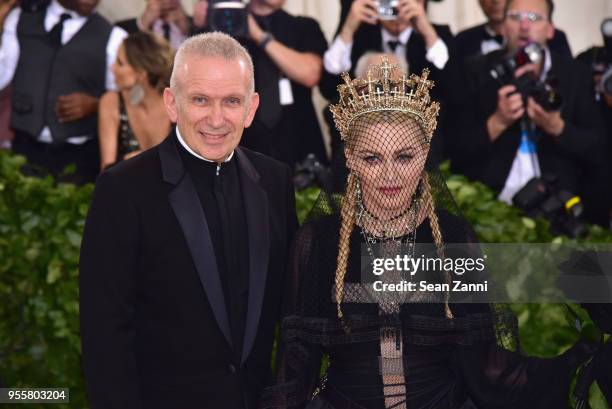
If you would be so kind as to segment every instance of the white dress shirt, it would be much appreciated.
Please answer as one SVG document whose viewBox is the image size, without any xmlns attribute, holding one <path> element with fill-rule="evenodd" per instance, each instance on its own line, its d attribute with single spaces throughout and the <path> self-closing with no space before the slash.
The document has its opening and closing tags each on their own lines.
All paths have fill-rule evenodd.
<svg viewBox="0 0 612 409">
<path fill-rule="evenodd" d="M 494 38 L 482 40 L 481 45 L 481 54 L 485 55 L 493 51 L 501 49 L 505 47 L 505 40 L 501 44 L 497 41 Z M 495 37 L 497 34 L 487 25 L 485 25 L 485 30 L 490 36 Z"/>
<path fill-rule="evenodd" d="M 188 152 L 193 156 L 201 160 L 208 162 L 214 162 L 219 163 L 216 161 L 214 161 L 206 158 L 197 153 L 190 147 L 188 145 L 184 140 L 179 130 L 179 126 L 176 126 L 175 129 L 176 134 L 179 142 L 183 147 Z M 235 151 L 232 151 L 230 154 L 223 162 L 229 162 L 232 158 L 234 154 Z"/>
<path fill-rule="evenodd" d="M 338 35 L 330 47 L 324 55 L 324 67 L 329 73 L 336 74 L 347 72 L 352 68 L 351 55 L 353 43 L 347 44 Z M 387 53 L 393 53 L 400 59 L 406 59 L 406 48 L 413 30 L 411 26 L 402 31 L 398 36 L 394 36 L 381 26 L 382 43 L 383 51 Z M 443 40 L 439 38 L 427 51 L 426 59 L 438 69 L 443 69 L 448 61 L 449 57 L 448 49 Z M 400 43 L 393 52 L 388 44 L 389 41 L 396 41 Z M 410 65 L 410 60 L 406 62 Z"/>
<path fill-rule="evenodd" d="M 17 33 L 17 28 L 22 9 L 18 7 L 12 10 L 6 17 L 2 34 L 2 41 L 0 45 L 0 89 L 4 89 L 13 79 L 20 56 L 20 48 Z M 72 39 L 83 26 L 88 18 L 80 15 L 72 10 L 68 10 L 59 4 L 57 0 L 52 0 L 46 11 L 44 23 L 45 30 L 49 32 L 60 20 L 61 14 L 67 13 L 72 17 L 64 22 L 61 41 L 63 45 Z M 106 55 L 107 65 L 105 82 L 107 90 L 116 90 L 115 80 L 111 68 L 115 60 L 120 46 L 127 34 L 122 28 L 113 27 L 106 46 Z M 49 128 L 45 126 L 38 138 L 39 142 L 52 143 L 52 137 Z M 92 136 L 87 136 L 67 138 L 69 143 L 82 144 Z"/>
<path fill-rule="evenodd" d="M 169 29 L 169 37 L 168 41 L 171 47 L 176 51 L 182 43 L 187 39 L 187 35 L 184 34 L 176 24 L 172 23 L 168 23 Z M 161 19 L 157 19 L 151 26 L 150 30 L 162 38 L 164 38 L 164 31 L 163 26 L 165 21 Z"/>
<path fill-rule="evenodd" d="M 522 131 L 521 140 L 503 189 L 498 195 L 498 199 L 512 205 L 512 199 L 516 193 L 522 189 L 531 179 L 541 176 L 541 171 L 537 154 L 537 149 L 535 144 L 529 136 L 537 131 L 532 121 L 528 121 L 529 135 Z M 544 62 L 540 80 L 545 80 L 552 65 L 549 49 L 545 49 Z"/>
</svg>

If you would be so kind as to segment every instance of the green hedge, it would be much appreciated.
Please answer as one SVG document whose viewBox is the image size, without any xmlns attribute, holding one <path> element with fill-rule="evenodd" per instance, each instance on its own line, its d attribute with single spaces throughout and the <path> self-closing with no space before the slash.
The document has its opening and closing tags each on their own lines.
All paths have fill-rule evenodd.
<svg viewBox="0 0 612 409">
<path fill-rule="evenodd" d="M 92 192 L 92 186 L 55 185 L 51 178 L 39 179 L 23 176 L 19 170 L 25 159 L 0 151 L 0 383 L 13 387 L 69 387 L 71 392 L 71 408 L 86 408 L 83 380 L 80 363 L 80 346 L 78 322 L 78 257 L 83 225 Z M 448 185 L 465 215 L 474 226 L 481 239 L 488 242 L 544 242 L 569 240 L 550 236 L 546 222 L 523 217 L 519 211 L 495 200 L 493 193 L 481 184 L 468 182 L 465 178 L 449 174 L 444 167 Z M 522 329 L 521 339 L 526 352 L 546 356 L 555 355 L 569 347 L 577 337 L 565 322 L 563 310 L 556 305 L 515 305 Z M 302 221 L 318 194 L 314 188 L 296 195 L 299 216 Z M 591 226 L 588 241 L 612 241 L 612 236 L 601 228 Z M 600 396 L 596 394 L 592 400 L 593 408 L 605 408 Z M 21 405 L 20 407 L 47 407 L 39 405 Z"/>
</svg>

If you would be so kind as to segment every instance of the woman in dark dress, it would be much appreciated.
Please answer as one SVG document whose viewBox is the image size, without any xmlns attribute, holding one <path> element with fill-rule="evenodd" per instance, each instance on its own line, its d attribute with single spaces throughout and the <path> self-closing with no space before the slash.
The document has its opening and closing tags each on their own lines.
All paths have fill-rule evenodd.
<svg viewBox="0 0 612 409">
<path fill-rule="evenodd" d="M 168 43 L 151 32 L 138 32 L 129 35 L 122 44 L 112 68 L 119 91 L 109 91 L 100 99 L 99 114 L 99 139 L 102 170 L 117 162 L 131 157 L 158 144 L 169 134 L 171 123 L 166 112 L 162 97 L 164 89 L 168 86 L 172 69 L 173 53 Z"/>
<path fill-rule="evenodd" d="M 593 347 L 580 341 L 560 357 L 548 359 L 526 357 L 518 353 L 518 326 L 515 317 L 504 307 L 486 302 L 474 303 L 459 302 L 447 292 L 376 292 L 367 277 L 377 257 L 393 258 L 399 254 L 415 258 L 432 252 L 439 258 L 447 257 L 445 243 L 463 243 L 474 257 L 479 255 L 478 243 L 470 226 L 462 218 L 441 177 L 425 170 L 425 163 L 436 122 L 438 103 L 430 101 L 429 90 L 433 85 L 426 72 L 406 78 L 398 68 L 383 60 L 382 65 L 371 67 L 367 80 L 344 78 L 345 84 L 339 88 L 340 102 L 332 108 L 335 122 L 345 144 L 349 177 L 341 203 L 323 195 L 300 230 L 295 241 L 285 297 L 275 384 L 265 389 L 260 408 L 298 408 L 357 409 L 361 408 L 458 409 L 473 403 L 479 408 L 514 409 L 567 408 L 570 383 L 577 367 L 590 356 Z M 426 271 L 427 282 L 448 283 L 452 272 Z M 391 268 L 378 278 L 388 283 L 411 278 Z M 329 365 L 322 378 L 320 374 L 324 354 L 328 356 Z"/>
</svg>

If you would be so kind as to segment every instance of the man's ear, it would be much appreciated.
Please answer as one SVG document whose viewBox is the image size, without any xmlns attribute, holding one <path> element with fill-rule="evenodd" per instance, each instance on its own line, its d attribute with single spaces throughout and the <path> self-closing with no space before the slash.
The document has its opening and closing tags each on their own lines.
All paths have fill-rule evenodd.
<svg viewBox="0 0 612 409">
<path fill-rule="evenodd" d="M 171 122 L 176 123 L 178 119 L 177 100 L 175 95 L 171 88 L 167 87 L 164 89 L 163 98 L 165 107 L 169 118 Z"/>
<path fill-rule="evenodd" d="M 547 40 L 551 40 L 554 38 L 555 32 L 555 27 L 553 23 L 549 21 L 548 25 L 547 36 Z"/>
<path fill-rule="evenodd" d="M 250 103 L 248 112 L 245 121 L 245 125 L 244 123 L 245 128 L 249 128 L 252 123 L 260 101 L 259 94 L 255 92 L 250 98 Z"/>
</svg>

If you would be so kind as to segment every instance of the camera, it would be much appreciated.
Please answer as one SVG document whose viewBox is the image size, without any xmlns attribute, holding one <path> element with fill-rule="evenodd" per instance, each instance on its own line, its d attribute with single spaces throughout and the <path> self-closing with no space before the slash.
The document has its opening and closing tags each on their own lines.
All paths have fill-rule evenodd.
<svg viewBox="0 0 612 409">
<path fill-rule="evenodd" d="M 294 185 L 297 190 L 303 190 L 312 186 L 317 185 L 324 189 L 332 188 L 331 172 L 318 159 L 314 154 L 310 153 L 303 161 L 296 164 L 296 170 L 294 178 Z"/>
<path fill-rule="evenodd" d="M 524 211 L 528 217 L 543 217 L 550 221 L 552 234 L 565 234 L 573 238 L 583 237 L 587 232 L 587 227 L 582 217 L 584 208 L 580 197 L 568 191 L 559 189 L 557 185 L 557 176 L 549 173 L 540 178 L 533 178 L 520 190 L 516 193 L 512 199 L 513 205 Z"/>
<path fill-rule="evenodd" d="M 248 13 L 246 8 L 246 4 L 239 0 L 232 1 L 210 1 L 208 9 L 208 26 L 213 31 L 221 31 L 233 37 L 246 37 L 248 30 Z"/>
<path fill-rule="evenodd" d="M 528 72 L 516 79 L 514 75 L 515 70 L 527 64 L 536 64 L 543 60 L 545 50 L 538 43 L 530 43 L 514 52 L 504 56 L 493 62 L 489 74 L 503 86 L 508 85 L 515 85 L 518 93 L 522 95 L 524 99 L 531 97 L 547 111 L 556 111 L 561 108 L 563 101 L 557 90 L 558 86 L 556 79 L 550 78 L 543 82 L 532 72 Z"/>
<path fill-rule="evenodd" d="M 601 52 L 597 52 L 592 63 L 592 70 L 595 75 L 600 74 L 601 78 L 597 85 L 597 92 L 612 95 L 612 18 L 607 18 L 602 22 L 601 27 L 602 36 L 604 41 L 604 46 Z"/>
<path fill-rule="evenodd" d="M 380 20 L 395 20 L 398 16 L 398 8 L 399 0 L 378 0 L 377 12 Z"/>
</svg>

